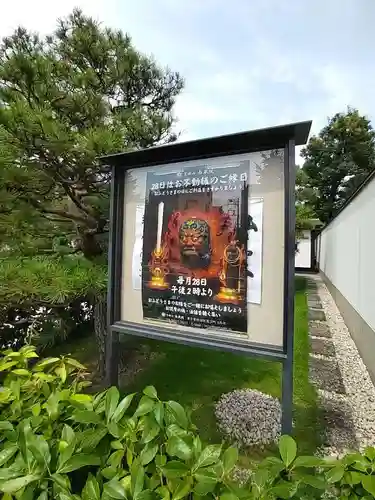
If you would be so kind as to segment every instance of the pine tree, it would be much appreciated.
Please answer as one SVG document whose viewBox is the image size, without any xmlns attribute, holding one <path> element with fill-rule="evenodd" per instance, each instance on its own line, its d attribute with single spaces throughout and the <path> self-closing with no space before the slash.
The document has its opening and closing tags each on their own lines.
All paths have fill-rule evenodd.
<svg viewBox="0 0 375 500">
<path fill-rule="evenodd" d="M 174 141 L 172 107 L 184 83 L 179 74 L 159 67 L 153 59 L 138 52 L 127 35 L 104 27 L 76 9 L 68 18 L 60 21 L 54 33 L 44 39 L 19 27 L 12 36 L 4 39 L 0 48 L 0 218 L 1 255 L 0 276 L 2 283 L 0 304 L 11 307 L 25 305 L 32 308 L 43 303 L 61 307 L 84 297 L 93 305 L 101 373 L 104 369 L 105 324 L 106 264 L 110 170 L 98 161 L 98 156 Z"/>
</svg>

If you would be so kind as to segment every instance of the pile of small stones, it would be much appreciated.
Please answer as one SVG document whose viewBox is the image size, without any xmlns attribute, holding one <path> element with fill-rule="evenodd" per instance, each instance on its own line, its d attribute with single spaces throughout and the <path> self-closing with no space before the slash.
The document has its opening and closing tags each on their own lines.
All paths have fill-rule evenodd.
<svg viewBox="0 0 375 500">
<path fill-rule="evenodd" d="M 215 412 L 219 430 L 230 440 L 238 446 L 243 447 L 243 446 L 266 445 L 277 442 L 281 432 L 281 406 L 278 399 L 256 390 L 244 389 L 240 390 L 235 390 L 222 396 L 216 405 Z"/>
</svg>

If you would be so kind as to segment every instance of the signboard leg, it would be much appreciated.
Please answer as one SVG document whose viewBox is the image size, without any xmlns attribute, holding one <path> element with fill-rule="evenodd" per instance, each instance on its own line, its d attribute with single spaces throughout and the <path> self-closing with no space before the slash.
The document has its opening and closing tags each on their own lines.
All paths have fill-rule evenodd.
<svg viewBox="0 0 375 500">
<path fill-rule="evenodd" d="M 117 332 L 113 332 L 109 327 L 106 346 L 106 382 L 108 386 L 118 386 L 119 380 L 119 335 Z"/>
<path fill-rule="evenodd" d="M 286 434 L 291 435 L 293 426 L 292 419 L 293 421 L 293 358 L 289 353 L 287 357 L 283 362 L 282 379 L 282 415 L 281 430 L 282 434 Z"/>
</svg>

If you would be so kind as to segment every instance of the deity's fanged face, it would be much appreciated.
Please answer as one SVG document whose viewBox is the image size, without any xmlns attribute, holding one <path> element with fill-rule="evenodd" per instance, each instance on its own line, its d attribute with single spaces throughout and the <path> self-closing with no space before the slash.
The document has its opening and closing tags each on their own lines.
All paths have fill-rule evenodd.
<svg viewBox="0 0 375 500">
<path fill-rule="evenodd" d="M 189 268 L 207 267 L 210 262 L 210 229 L 208 224 L 205 220 L 192 217 L 184 221 L 179 230 L 179 237 L 181 257 L 184 262 Z"/>
</svg>

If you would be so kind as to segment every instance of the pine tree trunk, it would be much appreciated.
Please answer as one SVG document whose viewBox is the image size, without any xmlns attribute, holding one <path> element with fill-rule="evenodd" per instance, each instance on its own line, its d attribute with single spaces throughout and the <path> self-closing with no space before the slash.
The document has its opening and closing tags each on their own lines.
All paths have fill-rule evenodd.
<svg viewBox="0 0 375 500">
<path fill-rule="evenodd" d="M 106 352 L 107 328 L 107 305 L 105 296 L 100 296 L 96 298 L 94 306 L 94 327 L 95 337 L 97 345 L 98 351 L 98 371 L 101 378 L 105 377 L 106 365 Z"/>
</svg>

